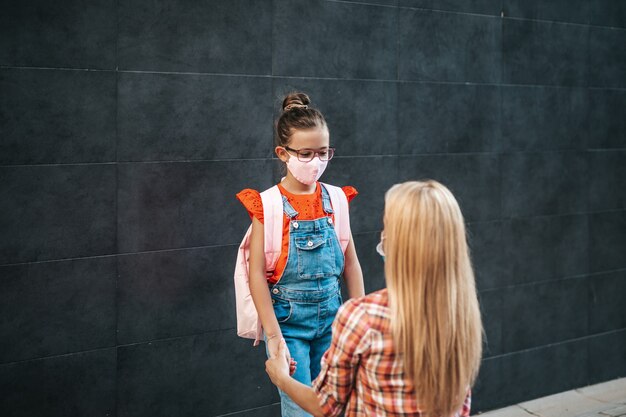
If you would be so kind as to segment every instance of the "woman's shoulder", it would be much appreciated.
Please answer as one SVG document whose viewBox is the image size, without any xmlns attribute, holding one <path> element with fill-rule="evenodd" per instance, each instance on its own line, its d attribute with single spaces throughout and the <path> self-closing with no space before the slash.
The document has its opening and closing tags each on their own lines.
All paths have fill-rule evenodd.
<svg viewBox="0 0 626 417">
<path fill-rule="evenodd" d="M 361 297 L 350 299 L 342 306 L 343 310 L 347 310 L 345 314 L 355 313 L 353 312 L 359 311 L 363 314 L 370 314 L 377 315 L 381 314 L 381 311 L 388 308 L 388 298 L 387 289 L 386 288 L 371 293 Z"/>
<path fill-rule="evenodd" d="M 389 327 L 389 316 L 390 314 L 387 302 L 387 294 L 386 289 L 371 293 L 362 297 L 351 299 L 342 305 L 337 314 L 335 321 L 338 327 L 344 331 L 350 331 L 356 334 L 360 334 L 364 339 L 366 334 L 371 331 L 384 333 L 388 331 Z"/>
</svg>

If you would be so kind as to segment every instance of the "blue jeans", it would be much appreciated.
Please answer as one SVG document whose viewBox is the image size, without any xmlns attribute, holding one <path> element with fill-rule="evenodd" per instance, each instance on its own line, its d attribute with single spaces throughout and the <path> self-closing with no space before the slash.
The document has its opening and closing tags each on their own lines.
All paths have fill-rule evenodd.
<svg viewBox="0 0 626 417">
<path fill-rule="evenodd" d="M 331 327 L 337 311 L 342 303 L 339 285 L 337 284 L 320 291 L 304 291 L 290 290 L 276 286 L 272 289 L 280 288 L 280 292 L 272 295 L 274 309 L 291 356 L 297 362 L 296 371 L 292 377 L 298 381 L 310 386 L 312 381 L 319 374 L 321 358 L 330 345 L 331 339 Z M 283 392 L 279 390 L 281 401 L 282 417 L 298 417 L 311 416 L 298 406 Z"/>
<path fill-rule="evenodd" d="M 344 264 L 344 255 L 339 244 L 330 215 L 333 211 L 327 191 L 322 186 L 322 201 L 324 210 L 328 216 L 313 220 L 297 220 L 297 213 L 285 198 L 283 200 L 284 212 L 290 219 L 289 253 L 285 270 L 278 283 L 269 287 L 275 314 L 291 356 L 297 363 L 296 371 L 293 377 L 300 382 L 310 386 L 312 381 L 319 375 L 321 358 L 330 345 L 332 323 L 342 302 L 339 284 L 339 279 L 343 272 Z M 281 407 L 282 417 L 310 417 L 283 392 L 279 390 L 281 398 Z"/>
</svg>

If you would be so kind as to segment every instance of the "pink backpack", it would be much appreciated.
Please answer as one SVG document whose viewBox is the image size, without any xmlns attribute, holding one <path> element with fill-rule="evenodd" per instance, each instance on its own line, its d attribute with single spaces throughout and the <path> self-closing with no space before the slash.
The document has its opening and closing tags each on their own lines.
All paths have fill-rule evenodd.
<svg viewBox="0 0 626 417">
<path fill-rule="evenodd" d="M 258 345 L 262 335 L 262 328 L 249 288 L 249 243 L 252 225 L 247 231 L 239 247 L 234 277 L 236 302 L 237 322 L 237 333 L 239 337 L 254 339 L 254 346 Z M 277 185 L 261 193 L 264 218 L 264 246 L 267 271 L 274 271 L 278 259 L 282 249 L 283 209 L 283 200 Z M 346 196 L 342 189 L 328 184 L 322 184 L 328 192 L 334 212 L 334 220 L 335 228 L 341 248 L 344 254 L 350 239 L 349 206 Z"/>
</svg>

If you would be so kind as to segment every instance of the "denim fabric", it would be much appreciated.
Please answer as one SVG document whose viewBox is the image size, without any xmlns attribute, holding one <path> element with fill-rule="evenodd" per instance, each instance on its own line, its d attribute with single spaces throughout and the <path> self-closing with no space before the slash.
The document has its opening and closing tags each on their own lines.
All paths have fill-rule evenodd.
<svg viewBox="0 0 626 417">
<path fill-rule="evenodd" d="M 344 256 L 338 241 L 330 216 L 312 220 L 297 220 L 298 214 L 284 197 L 283 199 L 284 212 L 290 219 L 289 254 L 285 270 L 279 282 L 270 288 L 274 311 L 291 356 L 297 361 L 297 368 L 293 377 L 304 384 L 311 385 L 311 381 L 319 374 L 321 357 L 331 344 L 331 325 L 342 302 L 339 284 L 339 279 L 344 269 Z M 280 392 L 282 417 L 298 417 L 311 416 L 299 407 L 284 393 Z M 322 185 L 322 197 L 324 210 L 329 216 L 332 212 L 329 195 Z"/>
</svg>

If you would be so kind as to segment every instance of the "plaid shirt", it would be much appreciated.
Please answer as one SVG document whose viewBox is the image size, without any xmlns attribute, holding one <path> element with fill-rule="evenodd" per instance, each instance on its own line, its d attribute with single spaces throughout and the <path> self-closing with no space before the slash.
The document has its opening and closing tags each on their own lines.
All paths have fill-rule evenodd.
<svg viewBox="0 0 626 417">
<path fill-rule="evenodd" d="M 404 374 L 402 357 L 394 352 L 393 341 L 390 325 L 390 313 L 387 290 L 383 289 L 358 299 L 350 300 L 341 307 L 333 324 L 331 347 L 323 356 L 321 372 L 313 384 L 325 416 L 338 416 L 346 408 L 345 417 L 376 416 L 421 416 L 412 381 Z M 454 415 L 464 417 L 469 416 L 471 400 L 471 396 L 469 391 L 462 408 Z"/>
</svg>

